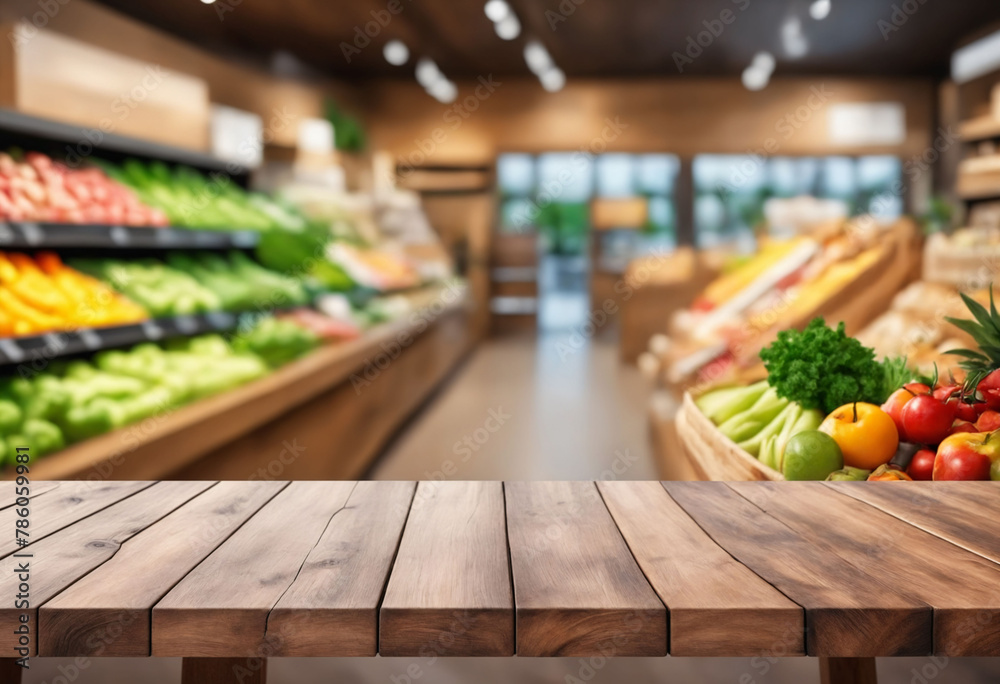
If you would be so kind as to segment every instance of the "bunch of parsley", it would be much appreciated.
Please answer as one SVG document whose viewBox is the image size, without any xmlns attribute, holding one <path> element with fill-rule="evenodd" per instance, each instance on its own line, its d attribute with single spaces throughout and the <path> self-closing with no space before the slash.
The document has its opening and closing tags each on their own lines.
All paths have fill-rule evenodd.
<svg viewBox="0 0 1000 684">
<path fill-rule="evenodd" d="M 893 359 L 880 363 L 876 359 L 874 350 L 863 345 L 857 340 L 846 335 L 843 321 L 835 329 L 828 327 L 822 318 L 815 318 L 802 331 L 788 330 L 779 333 L 776 341 L 761 351 L 760 356 L 768 372 L 768 382 L 780 396 L 796 402 L 806 409 L 818 409 L 828 414 L 843 405 L 859 401 L 880 404 L 896 389 L 909 379 L 905 359 Z"/>
</svg>

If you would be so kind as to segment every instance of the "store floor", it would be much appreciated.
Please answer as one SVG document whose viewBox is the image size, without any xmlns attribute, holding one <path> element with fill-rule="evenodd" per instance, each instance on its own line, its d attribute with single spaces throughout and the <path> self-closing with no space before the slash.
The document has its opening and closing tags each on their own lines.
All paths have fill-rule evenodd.
<svg viewBox="0 0 1000 684">
<path fill-rule="evenodd" d="M 498 337 L 483 344 L 430 404 L 394 442 L 370 474 L 373 479 L 526 480 L 621 479 L 654 479 L 657 473 L 648 447 L 647 410 L 649 383 L 632 367 L 620 365 L 614 338 L 587 339 L 571 330 L 539 336 Z"/>
<path fill-rule="evenodd" d="M 434 399 L 397 438 L 369 475 L 375 479 L 593 479 L 597 478 L 654 479 L 657 473 L 648 449 L 646 422 L 647 384 L 634 369 L 619 365 L 613 340 L 597 339 L 578 346 L 569 332 L 533 337 L 499 338 L 483 345 Z M 687 684 L 807 684 L 818 681 L 818 667 L 814 659 L 683 659 L 663 658 L 601 659 L 436 658 L 376 659 L 273 659 L 269 666 L 269 684 L 304 684 L 334 682 L 357 684 L 616 684 L 623 681 Z M 34 659 L 24 684 L 114 684 L 140 681 L 144 684 L 179 684 L 180 659 Z M 878 661 L 881 680 L 893 684 L 994 684 L 1000 680 L 1000 660 L 942 660 L 916 658 Z"/>
</svg>

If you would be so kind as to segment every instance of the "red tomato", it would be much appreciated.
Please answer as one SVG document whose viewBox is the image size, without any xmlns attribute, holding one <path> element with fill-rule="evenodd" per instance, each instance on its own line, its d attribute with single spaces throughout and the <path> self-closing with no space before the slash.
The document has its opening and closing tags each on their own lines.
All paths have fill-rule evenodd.
<svg viewBox="0 0 1000 684">
<path fill-rule="evenodd" d="M 931 445 L 939 444 L 951 431 L 957 409 L 953 403 L 944 403 L 928 395 L 920 395 L 907 402 L 902 411 L 902 419 L 907 441 Z"/>
<path fill-rule="evenodd" d="M 945 401 L 949 398 L 958 394 L 961 390 L 961 386 L 953 384 L 947 385 L 940 386 L 932 392 L 933 396 L 940 401 Z"/>
<path fill-rule="evenodd" d="M 973 422 L 960 420 L 956 420 L 951 430 L 951 434 L 964 433 L 962 432 L 973 433 L 979 432 Z"/>
<path fill-rule="evenodd" d="M 1000 412 L 991 410 L 987 410 L 980 415 L 975 425 L 978 432 L 992 432 L 1000 428 Z"/>
<path fill-rule="evenodd" d="M 934 451 L 927 449 L 921 449 L 915 453 L 911 460 L 906 472 L 913 480 L 924 481 L 928 481 L 932 480 L 934 466 L 936 455 Z"/>
</svg>

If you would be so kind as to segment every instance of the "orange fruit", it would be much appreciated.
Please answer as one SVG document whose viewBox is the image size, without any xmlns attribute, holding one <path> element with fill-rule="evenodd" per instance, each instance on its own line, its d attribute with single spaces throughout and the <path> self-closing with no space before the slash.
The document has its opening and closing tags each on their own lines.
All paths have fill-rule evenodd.
<svg viewBox="0 0 1000 684">
<path fill-rule="evenodd" d="M 862 402 L 843 405 L 830 413 L 820 426 L 820 430 L 831 436 L 841 449 L 845 465 L 869 470 L 873 470 L 892 459 L 898 448 L 899 436 L 895 422 L 887 413 L 875 405 Z"/>
</svg>

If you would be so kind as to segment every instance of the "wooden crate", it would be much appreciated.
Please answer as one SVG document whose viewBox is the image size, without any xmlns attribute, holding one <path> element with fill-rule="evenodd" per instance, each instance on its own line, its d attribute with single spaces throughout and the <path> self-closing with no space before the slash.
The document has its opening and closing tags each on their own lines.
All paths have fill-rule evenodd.
<svg viewBox="0 0 1000 684">
<path fill-rule="evenodd" d="M 698 408 L 691 393 L 684 393 L 681 407 L 676 418 L 676 429 L 679 442 L 697 474 L 704 479 L 720 481 L 781 481 L 785 479 L 781 473 L 765 465 L 722 434 L 717 428 Z"/>
<path fill-rule="evenodd" d="M 209 150 L 210 109 L 207 83 L 201 79 L 165 69 L 158 65 L 129 58 L 44 29 L 38 29 L 24 22 L 0 26 L 4 35 L 14 38 L 0 42 L 0 105 L 23 113 L 92 129 L 86 140 L 80 140 L 78 154 L 85 157 L 93 146 L 99 146 L 102 135 L 112 133 L 200 151 Z"/>
</svg>

